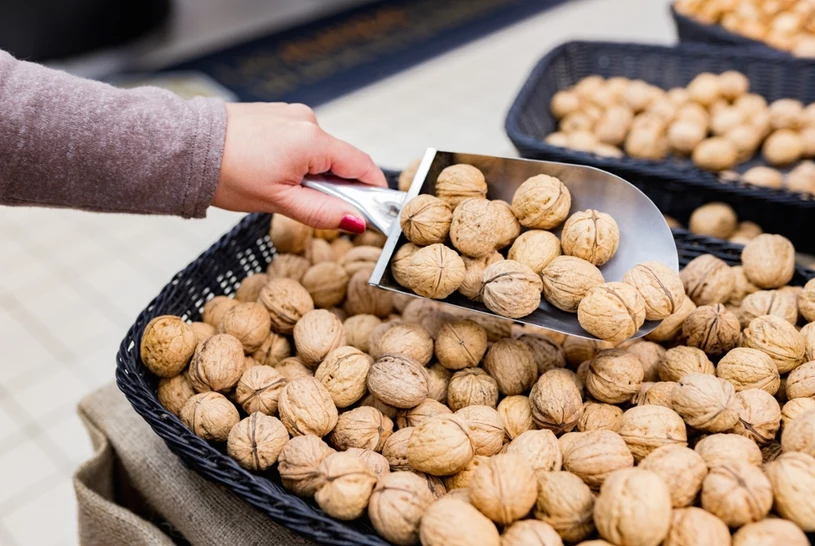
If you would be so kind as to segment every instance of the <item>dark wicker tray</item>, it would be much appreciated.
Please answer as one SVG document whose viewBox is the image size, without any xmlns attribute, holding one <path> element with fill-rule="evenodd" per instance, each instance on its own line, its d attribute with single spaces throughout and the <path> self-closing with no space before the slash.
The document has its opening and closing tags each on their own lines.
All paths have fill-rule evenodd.
<svg viewBox="0 0 815 546">
<path fill-rule="evenodd" d="M 143 366 L 139 352 L 140 340 L 146 325 L 153 317 L 166 314 L 178 315 L 191 320 L 199 320 L 203 303 L 213 295 L 232 294 L 242 279 L 251 273 L 263 271 L 277 253 L 268 237 L 269 214 L 254 214 L 247 216 L 227 234 L 171 280 L 139 316 L 122 341 L 117 357 L 116 379 L 119 387 L 135 409 L 183 462 L 206 478 L 227 488 L 277 522 L 304 536 L 325 544 L 336 545 L 386 545 L 364 519 L 349 523 L 336 520 L 323 513 L 313 501 L 300 498 L 285 491 L 275 470 L 259 474 L 251 473 L 241 468 L 225 452 L 222 446 L 213 445 L 197 437 L 173 414 L 163 408 L 156 398 L 157 379 Z M 742 247 L 722 241 L 696 236 L 678 229 L 674 234 L 682 265 L 701 254 L 712 253 L 731 264 L 738 264 Z M 793 283 L 801 285 L 814 276 L 815 272 L 798 268 Z"/>
<path fill-rule="evenodd" d="M 782 234 L 789 238 L 800 252 L 815 253 L 815 239 L 808 234 L 815 232 L 815 196 L 752 186 L 738 182 L 722 182 L 715 174 L 698 169 L 687 159 L 670 159 L 659 162 L 626 157 L 610 158 L 550 145 L 544 141 L 545 136 L 557 130 L 558 124 L 549 109 L 551 98 L 558 91 L 572 86 L 584 77 L 593 74 L 641 79 L 665 89 L 686 85 L 698 73 L 707 71 L 717 73 L 732 69 L 745 73 L 750 78 L 752 90 L 771 101 L 785 97 L 796 98 L 806 103 L 815 102 L 815 63 L 790 58 L 770 57 L 738 48 L 717 48 L 696 44 L 689 44 L 674 48 L 658 46 L 594 42 L 570 42 L 556 48 L 543 58 L 533 70 L 508 113 L 505 125 L 506 132 L 521 155 L 525 157 L 591 165 L 618 174 L 644 191 L 663 212 L 685 223 L 694 208 L 712 201 L 725 201 L 735 208 L 741 220 L 754 220 L 768 232 Z M 757 158 L 739 166 L 738 171 L 761 162 Z"/>
</svg>

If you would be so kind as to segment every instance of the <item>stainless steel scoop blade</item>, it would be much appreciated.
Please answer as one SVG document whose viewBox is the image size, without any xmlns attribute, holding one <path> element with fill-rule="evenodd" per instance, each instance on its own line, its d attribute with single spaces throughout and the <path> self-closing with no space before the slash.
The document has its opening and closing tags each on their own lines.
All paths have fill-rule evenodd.
<svg viewBox="0 0 815 546">
<path fill-rule="evenodd" d="M 559 178 L 570 191 L 572 199 L 571 212 L 593 209 L 610 214 L 616 221 L 622 234 L 616 255 L 600 269 L 606 281 L 621 281 L 624 274 L 637 264 L 648 261 L 659 261 L 678 271 L 678 255 L 672 234 L 660 211 L 642 192 L 621 178 L 596 168 L 551 162 L 448 152 L 428 149 L 415 176 L 408 192 L 372 187 L 330 176 L 309 176 L 303 182 L 306 186 L 343 199 L 358 209 L 372 225 L 387 235 L 387 241 L 370 279 L 371 285 L 417 297 L 414 293 L 395 282 L 390 272 L 390 264 L 395 250 L 407 241 L 401 230 L 398 216 L 403 203 L 421 193 L 435 194 L 435 182 L 442 169 L 460 163 L 472 164 L 483 172 L 488 184 L 488 198 L 511 202 L 516 189 L 527 179 L 538 174 L 545 174 Z M 577 315 L 559 310 L 542 299 L 540 307 L 531 314 L 515 321 L 585 338 L 594 338 L 578 324 Z M 481 303 L 472 301 L 456 292 L 441 302 L 473 311 L 496 316 Z M 641 337 L 655 328 L 659 321 L 647 321 L 634 337 Z"/>
</svg>

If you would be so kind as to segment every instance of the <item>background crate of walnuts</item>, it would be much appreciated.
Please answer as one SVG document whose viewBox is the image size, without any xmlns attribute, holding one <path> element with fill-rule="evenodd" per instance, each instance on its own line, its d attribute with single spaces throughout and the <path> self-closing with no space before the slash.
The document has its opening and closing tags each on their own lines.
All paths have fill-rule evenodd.
<svg viewBox="0 0 815 546">
<path fill-rule="evenodd" d="M 686 296 L 675 312 L 645 339 L 613 345 L 516 325 L 509 320 L 469 314 L 433 301 L 397 295 L 368 286 L 367 279 L 385 238 L 372 232 L 352 240 L 333 232 L 318 232 L 276 215 L 269 235 L 280 252 L 263 272 L 243 279 L 233 297 L 216 296 L 205 303 L 200 323 L 164 315 L 149 322 L 141 340 L 141 360 L 158 377 L 158 400 L 197 435 L 221 447 L 249 472 L 273 472 L 293 494 L 312 499 L 327 515 L 340 520 L 366 519 L 385 540 L 395 544 L 586 545 L 808 544 L 804 531 L 815 531 L 815 331 L 815 280 L 802 287 L 787 286 L 792 261 L 787 243 L 772 234 L 758 237 L 743 251 L 743 265 L 732 267 L 710 254 L 694 259 L 681 274 Z"/>
</svg>

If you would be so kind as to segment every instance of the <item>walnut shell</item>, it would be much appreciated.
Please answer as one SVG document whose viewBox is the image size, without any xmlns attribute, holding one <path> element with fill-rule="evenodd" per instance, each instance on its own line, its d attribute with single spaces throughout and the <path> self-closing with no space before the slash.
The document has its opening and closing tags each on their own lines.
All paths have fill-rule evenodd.
<svg viewBox="0 0 815 546">
<path fill-rule="evenodd" d="M 727 303 L 740 306 L 743 302 L 744 298 L 758 291 L 760 289 L 749 281 L 744 273 L 743 266 L 739 265 L 730 267 L 733 272 L 735 277 L 735 284 Z"/>
<path fill-rule="evenodd" d="M 590 489 L 578 476 L 566 471 L 553 471 L 537 475 L 538 485 L 538 495 L 534 511 L 535 518 L 550 524 L 564 541 L 571 542 L 576 542 L 584 539 L 594 532 L 594 524 L 592 516 L 595 502 L 595 498 Z"/>
<path fill-rule="evenodd" d="M 400 226 L 407 240 L 419 246 L 425 246 L 437 243 L 444 243 L 448 235 L 452 219 L 452 208 L 448 203 L 431 195 L 423 194 L 415 197 L 406 203 L 400 213 Z"/>
<path fill-rule="evenodd" d="M 300 377 L 308 377 L 313 375 L 313 372 L 303 364 L 299 357 L 293 356 L 295 357 L 287 357 L 273 367 L 286 379 L 290 381 Z"/>
<path fill-rule="evenodd" d="M 196 349 L 197 339 L 192 327 L 178 317 L 166 315 L 153 318 L 146 326 L 140 344 L 140 353 L 143 362 L 151 372 L 160 377 L 167 378 L 175 376 L 181 373 L 190 361 Z"/>
<path fill-rule="evenodd" d="M 739 346 L 757 349 L 769 355 L 775 363 L 779 373 L 783 374 L 791 371 L 803 363 L 806 349 L 806 342 L 803 336 L 789 323 L 778 317 L 767 315 L 752 320 L 742 333 Z"/>
<path fill-rule="evenodd" d="M 227 453 L 244 468 L 255 471 L 262 471 L 267 469 L 277 462 L 278 456 L 289 440 L 289 436 L 284 426 L 278 419 L 259 412 L 255 412 L 235 425 L 228 434 L 227 443 Z"/>
<path fill-rule="evenodd" d="M 501 234 L 501 215 L 494 203 L 482 198 L 464 200 L 454 209 L 449 234 L 453 246 L 464 255 L 475 258 L 484 257 L 494 252 Z"/>
<path fill-rule="evenodd" d="M 305 365 L 315 367 L 326 358 L 331 351 L 346 344 L 345 333 L 342 322 L 332 313 L 323 309 L 307 312 L 297 323 L 294 328 L 294 340 L 298 355 Z"/>
<path fill-rule="evenodd" d="M 355 348 L 348 346 L 342 346 L 330 351 L 315 372 L 315 378 L 323 384 L 330 394 L 334 405 L 338 408 L 344 408 L 353 404 L 362 398 L 367 390 L 367 376 L 374 361 L 372 357 Z"/>
<path fill-rule="evenodd" d="M 761 546 L 769 544 L 776 544 L 788 546 L 807 546 L 810 542 L 801 529 L 792 522 L 778 518 L 768 518 L 759 522 L 747 524 L 736 531 L 732 538 L 732 546 Z"/>
<path fill-rule="evenodd" d="M 399 354 L 407 356 L 422 366 L 426 366 L 430 361 L 433 355 L 434 347 L 433 339 L 421 325 L 408 323 L 396 325 L 385 332 L 379 342 L 378 350 L 384 354 Z"/>
<path fill-rule="evenodd" d="M 409 274 L 410 272 L 410 261 L 414 253 L 420 248 L 412 243 L 406 243 L 399 247 L 394 254 L 391 260 L 390 268 L 391 274 L 396 282 L 400 285 L 406 288 L 410 288 Z"/>
<path fill-rule="evenodd" d="M 239 340 L 229 334 L 219 334 L 209 338 L 196 348 L 190 367 L 189 374 L 192 385 L 196 392 L 212 391 L 225 392 L 233 388 L 237 383 L 243 373 L 244 365 L 243 346 Z"/>
<path fill-rule="evenodd" d="M 252 353 L 252 358 L 259 364 L 270 366 L 275 366 L 284 359 L 291 355 L 291 345 L 288 338 L 282 335 L 270 331 L 269 334 L 258 349 Z"/>
<path fill-rule="evenodd" d="M 476 455 L 492 456 L 500 452 L 504 444 L 506 436 L 501 417 L 497 411 L 492 407 L 480 405 L 471 405 L 458 410 L 454 414 L 461 417 L 466 425 L 469 437 Z"/>
<path fill-rule="evenodd" d="M 273 278 L 261 291 L 258 301 L 268 310 L 271 320 L 271 329 L 277 333 L 291 335 L 297 322 L 307 313 L 314 310 L 314 303 L 308 291 L 296 280 L 285 278 Z"/>
<path fill-rule="evenodd" d="M 481 546 L 501 546 L 501 540 L 495 525 L 485 516 L 469 503 L 453 498 L 442 498 L 433 503 L 427 510 L 421 520 L 420 527 L 420 541 L 423 546 L 464 546 L 472 544 L 477 544 Z"/>
<path fill-rule="evenodd" d="M 448 386 L 448 405 L 454 411 L 470 405 L 486 405 L 492 407 L 497 405 L 499 393 L 496 381 L 480 368 L 466 368 L 453 374 Z"/>
<path fill-rule="evenodd" d="M 723 239 L 728 239 L 736 232 L 738 219 L 736 214 L 732 207 L 726 203 L 716 202 L 712 202 L 701 206 L 693 211 L 690 217 L 688 225 L 691 232 L 695 234 L 708 236 Z"/>
<path fill-rule="evenodd" d="M 455 251 L 441 244 L 435 244 L 427 247 L 421 248 L 414 252 L 410 258 L 407 281 L 411 289 L 419 295 L 436 299 L 444 299 L 458 289 L 462 282 L 466 271 L 463 260 Z"/>
<path fill-rule="evenodd" d="M 700 306 L 688 316 L 684 323 L 682 332 L 688 346 L 700 348 L 708 355 L 719 355 L 725 353 L 737 345 L 741 328 L 739 318 L 720 304 L 704 305 Z"/>
<path fill-rule="evenodd" d="M 582 413 L 577 423 L 577 427 L 580 432 L 587 432 L 597 430 L 606 430 L 617 431 L 622 423 L 623 410 L 619 407 L 608 404 L 592 402 L 584 402 Z"/>
<path fill-rule="evenodd" d="M 382 356 L 382 353 L 379 347 L 380 340 L 388 330 L 404 321 L 395 320 L 393 321 L 383 322 L 371 331 L 368 341 L 368 352 L 372 357 L 376 359 Z"/>
<path fill-rule="evenodd" d="M 496 382 L 501 393 L 508 396 L 520 394 L 530 389 L 537 379 L 538 375 L 538 370 L 531 351 L 527 345 L 520 341 L 507 338 L 494 343 L 487 351 L 483 363 L 483 368 Z"/>
<path fill-rule="evenodd" d="M 800 334 L 803 339 L 805 348 L 805 358 L 807 361 L 811 361 L 815 360 L 815 323 L 809 323 L 800 330 Z"/>
<path fill-rule="evenodd" d="M 734 386 L 737 392 L 747 389 L 754 388 L 762 389 L 773 395 L 777 392 L 780 386 L 780 376 L 775 364 L 769 356 L 757 349 L 745 348 L 733 348 L 719 362 L 716 371 L 717 376 L 730 381 Z"/>
<path fill-rule="evenodd" d="M 421 159 L 417 159 L 408 164 L 408 165 L 405 169 L 401 171 L 398 180 L 398 190 L 404 192 L 408 191 L 415 176 L 421 164 Z"/>
<path fill-rule="evenodd" d="M 566 355 L 561 345 L 551 339 L 547 335 L 523 334 L 517 340 L 523 343 L 531 350 L 533 358 L 537 366 L 538 374 L 542 374 L 551 369 L 562 368 L 566 367 Z"/>
<path fill-rule="evenodd" d="M 543 294 L 547 301 L 559 309 L 570 312 L 576 312 L 579 304 L 591 289 L 605 282 L 599 269 L 592 264 L 582 259 L 570 256 L 557 256 L 541 272 Z"/>
<path fill-rule="evenodd" d="M 673 408 L 684 420 L 689 426 L 709 432 L 723 432 L 731 429 L 738 421 L 741 407 L 732 384 L 724 380 L 708 374 L 690 373 L 680 379 L 673 391 Z"/>
<path fill-rule="evenodd" d="M 542 285 L 540 277 L 528 267 L 512 260 L 502 260 L 488 267 L 483 274 L 483 285 L 481 296 L 487 308 L 497 314 L 512 318 L 518 318 L 528 315 L 537 309 L 540 304 Z"/>
<path fill-rule="evenodd" d="M 215 335 L 217 332 L 214 326 L 204 322 L 193 322 L 189 324 L 195 335 L 196 339 L 196 345 L 202 342 L 213 335 Z"/>
<path fill-rule="evenodd" d="M 428 397 L 428 373 L 424 367 L 405 355 L 393 354 L 386 354 L 372 364 L 367 380 L 368 389 L 376 398 L 393 407 L 406 409 L 414 407 Z"/>
<path fill-rule="evenodd" d="M 302 377 L 290 381 L 284 388 L 280 395 L 278 403 L 278 410 L 280 418 L 292 437 L 310 434 L 321 437 L 329 433 L 337 424 L 338 416 L 337 409 L 334 405 L 329 392 L 315 377 Z"/>
<path fill-rule="evenodd" d="M 793 398 L 786 402 L 782 407 L 781 415 L 782 421 L 782 428 L 786 428 L 792 421 L 800 415 L 809 411 L 815 408 L 815 398 Z"/>
<path fill-rule="evenodd" d="M 452 373 L 448 370 L 437 363 L 426 368 L 428 373 L 428 397 L 437 401 L 443 404 L 447 404 L 447 392 Z"/>
<path fill-rule="evenodd" d="M 741 405 L 739 412 L 739 419 L 732 432 L 743 435 L 753 440 L 760 445 L 769 444 L 774 438 L 781 425 L 781 409 L 777 400 L 770 394 L 765 391 L 757 389 L 748 389 L 737 393 L 737 397 Z"/>
<path fill-rule="evenodd" d="M 314 265 L 306 271 L 301 280 L 302 285 L 309 293 L 316 307 L 327 309 L 340 304 L 345 298 L 349 278 L 344 268 L 335 262 L 326 261 Z"/>
<path fill-rule="evenodd" d="M 409 438 L 415 427 L 404 427 L 396 431 L 387 438 L 381 451 L 382 455 L 386 458 L 392 471 L 407 470 L 413 470 L 409 463 L 407 454 Z"/>
<path fill-rule="evenodd" d="M 653 451 L 640 461 L 639 468 L 652 471 L 662 478 L 669 490 L 673 508 L 679 508 L 691 505 L 699 492 L 703 481 L 708 471 L 708 467 L 700 455 L 693 450 L 685 446 L 676 444 L 667 444 Z"/>
<path fill-rule="evenodd" d="M 730 296 L 735 286 L 735 275 L 728 265 L 722 260 L 712 255 L 706 254 L 693 259 L 680 273 L 680 278 L 683 282 L 686 294 L 697 305 L 706 305 L 716 303 L 724 303 Z"/>
<path fill-rule="evenodd" d="M 762 461 L 762 455 L 760 449 L 756 443 L 746 437 L 732 433 L 720 433 L 707 436 L 698 441 L 694 449 L 702 458 L 706 464 L 710 468 L 731 462 L 743 461 L 749 464 L 760 465 Z"/>
<path fill-rule="evenodd" d="M 581 258 L 597 266 L 603 265 L 611 259 L 616 252 L 620 238 L 620 233 L 616 222 L 609 214 L 590 209 L 572 214 L 563 226 L 561 237 L 561 241 L 564 254 Z"/>
<path fill-rule="evenodd" d="M 464 279 L 458 289 L 460 293 L 469 299 L 476 301 L 481 301 L 481 293 L 484 285 L 483 278 L 484 271 L 491 265 L 505 259 L 499 252 L 494 252 L 483 257 L 479 258 L 462 257 L 465 265 L 465 274 Z"/>
<path fill-rule="evenodd" d="M 604 430 L 581 433 L 577 433 L 568 441 L 561 444 L 563 459 L 563 468 L 577 475 L 591 488 L 597 490 L 609 475 L 617 470 L 634 466 L 634 457 L 621 436 L 615 432 Z"/>
<path fill-rule="evenodd" d="M 248 415 L 257 412 L 267 415 L 276 415 L 278 410 L 278 403 L 282 390 L 288 381 L 275 369 L 269 366 L 254 366 L 243 373 L 236 387 L 235 400 Z"/>
<path fill-rule="evenodd" d="M 324 458 L 336 452 L 319 438 L 313 435 L 304 435 L 291 438 L 281 451 L 278 457 L 278 469 L 284 486 L 299 496 L 310 497 L 314 495 L 319 487 L 323 485 L 326 479 L 319 468 Z"/>
<path fill-rule="evenodd" d="M 269 280 L 277 278 L 288 278 L 299 282 L 305 273 L 311 266 L 311 262 L 304 257 L 293 254 L 278 254 L 272 261 L 267 268 L 266 274 Z"/>
<path fill-rule="evenodd" d="M 190 397 L 180 411 L 180 419 L 194 434 L 206 440 L 222 442 L 227 440 L 230 431 L 240 420 L 238 412 L 234 405 L 224 396 L 215 392 L 204 392 Z"/>
<path fill-rule="evenodd" d="M 614 404 L 630 400 L 633 395 L 637 393 L 641 385 L 644 371 L 637 357 L 625 351 L 617 349 L 600 350 L 591 361 L 589 365 L 586 380 L 586 387 L 589 393 L 599 401 Z"/>
<path fill-rule="evenodd" d="M 352 241 L 345 237 L 340 237 L 330 242 L 332 251 L 334 255 L 334 261 L 339 263 L 346 254 L 353 249 L 355 245 Z"/>
<path fill-rule="evenodd" d="M 408 441 L 408 462 L 413 469 L 433 475 L 442 476 L 453 474 L 463 469 L 474 456 L 474 449 L 469 437 L 467 423 L 459 417 L 454 415 L 439 415 L 426 421 L 414 429 Z"/>
<path fill-rule="evenodd" d="M 666 352 L 665 348 L 656 343 L 649 341 L 638 340 L 625 347 L 625 350 L 638 358 L 643 369 L 643 381 L 658 381 L 658 371 Z"/>
<path fill-rule="evenodd" d="M 410 472 L 394 472 L 380 478 L 369 500 L 368 513 L 374 527 L 383 538 L 395 544 L 408 546 L 419 543 L 419 526 L 422 517 L 434 500 L 426 485 L 425 480 Z"/>
<path fill-rule="evenodd" d="M 673 389 L 679 384 L 672 381 L 660 381 L 653 383 L 643 383 L 639 391 L 632 399 L 632 403 L 639 405 L 658 405 L 673 409 L 672 396 L 673 398 Z"/>
<path fill-rule="evenodd" d="M 361 246 L 357 246 L 348 250 L 339 260 L 339 264 L 344 267 L 349 277 L 352 277 L 360 271 L 370 271 L 376 264 L 381 254 L 381 248 L 374 246 L 365 245 Z"/>
<path fill-rule="evenodd" d="M 335 259 L 333 250 L 329 242 L 320 238 L 312 238 L 307 245 L 303 256 L 313 265 L 326 262 L 334 262 Z"/>
<path fill-rule="evenodd" d="M 537 500 L 537 484 L 533 470 L 521 456 L 509 453 L 496 455 L 475 469 L 469 484 L 470 502 L 493 521 L 502 525 L 507 525 L 529 513 Z"/>
<path fill-rule="evenodd" d="M 797 300 L 798 309 L 806 321 L 811 322 L 815 322 L 815 280 L 809 280 L 804 287 Z"/>
<path fill-rule="evenodd" d="M 578 306 L 578 321 L 585 330 L 596 337 L 613 342 L 620 342 L 633 336 L 645 321 L 645 305 L 643 299 L 634 287 L 624 283 L 616 282 L 610 282 L 596 286 L 588 291 Z"/>
<path fill-rule="evenodd" d="M 571 205 L 571 196 L 569 191 L 561 181 L 554 177 L 546 175 L 537 175 L 528 179 L 520 185 L 513 196 L 512 205 L 512 210 L 523 227 L 538 229 L 552 229 L 560 225 L 567 218 Z"/>
<path fill-rule="evenodd" d="M 782 449 L 786 452 L 803 452 L 815 457 L 815 411 L 810 410 L 799 415 L 788 424 L 785 428 L 781 438 Z"/>
<path fill-rule="evenodd" d="M 519 436 L 525 432 L 534 429 L 534 423 L 532 415 L 532 408 L 528 397 L 522 395 L 506 396 L 498 405 L 497 409 L 502 421 L 507 437 L 511 440 Z"/>
<path fill-rule="evenodd" d="M 477 366 L 486 352 L 487 344 L 487 337 L 486 330 L 478 324 L 465 318 L 443 323 L 437 335 L 435 343 L 435 355 L 441 365 L 450 370 L 459 370 L 464 368 Z"/>
<path fill-rule="evenodd" d="M 225 312 L 218 327 L 219 333 L 232 335 L 241 342 L 245 353 L 252 353 L 259 349 L 269 335 L 271 328 L 271 321 L 270 314 L 262 304 L 252 302 L 238 304 Z"/>
<path fill-rule="evenodd" d="M 436 196 L 454 208 L 458 206 L 461 202 L 469 198 L 484 198 L 487 193 L 487 184 L 484 176 L 481 171 L 472 165 L 464 164 L 456 164 L 443 169 L 436 179 L 435 190 Z"/>
<path fill-rule="evenodd" d="M 260 292 L 263 286 L 268 283 L 269 278 L 267 274 L 263 273 L 253 273 L 243 279 L 237 288 L 235 294 L 235 299 L 241 302 L 256 302 Z"/>
<path fill-rule="evenodd" d="M 550 370 L 542 375 L 530 390 L 529 399 L 532 406 L 532 414 L 535 424 L 539 427 L 551 430 L 558 434 L 571 431 L 576 426 L 582 410 L 582 400 L 580 390 L 574 380 L 556 370 Z"/>
<path fill-rule="evenodd" d="M 711 546 L 730 546 L 730 532 L 726 524 L 715 516 L 697 507 L 674 509 L 672 513 L 671 528 L 668 535 L 663 543 L 663 546 L 694 546 L 700 544 L 705 544 Z"/>
<path fill-rule="evenodd" d="M 741 256 L 742 262 L 747 279 L 760 288 L 776 288 L 786 285 L 793 277 L 795 265 L 795 250 L 791 242 L 781 235 L 760 234 L 745 246 Z"/>
<path fill-rule="evenodd" d="M 162 378 L 159 382 L 157 389 L 157 396 L 161 404 L 169 411 L 178 416 L 184 405 L 195 393 L 188 374 L 184 373 L 170 378 Z"/>
<path fill-rule="evenodd" d="M 513 212 L 510 204 L 502 200 L 492 200 L 493 209 L 496 215 L 499 219 L 499 233 L 496 244 L 496 249 L 501 249 L 512 244 L 518 238 L 521 233 L 521 226 Z"/>
<path fill-rule="evenodd" d="M 215 296 L 214 298 L 206 302 L 203 308 L 202 315 L 203 322 L 217 328 L 226 311 L 239 304 L 240 302 L 226 296 Z"/>
<path fill-rule="evenodd" d="M 670 445 L 687 446 L 687 432 L 683 420 L 674 410 L 658 405 L 643 405 L 633 407 L 624 412 L 621 424 L 617 432 L 624 440 L 637 462 L 641 460 L 659 447 Z"/>
<path fill-rule="evenodd" d="M 745 327 L 754 319 L 760 316 L 767 315 L 773 315 L 782 318 L 794 326 L 798 320 L 798 312 L 797 295 L 789 292 L 772 290 L 770 291 L 758 291 L 745 297 L 741 303 L 739 316 L 742 326 Z"/>
<path fill-rule="evenodd" d="M 684 287 L 680 278 L 670 267 L 658 262 L 646 262 L 637 265 L 624 275 L 623 282 L 632 285 L 639 293 L 645 302 L 646 320 L 661 320 L 668 317 L 679 309 L 685 297 Z"/>
<path fill-rule="evenodd" d="M 329 443 L 338 450 L 344 451 L 350 448 L 359 448 L 380 451 L 388 437 L 393 433 L 393 422 L 374 407 L 364 406 L 341 413 L 335 426 L 328 436 Z"/>
<path fill-rule="evenodd" d="M 396 424 L 399 429 L 410 427 L 415 427 L 427 420 L 437 415 L 444 414 L 452 414 L 453 412 L 444 404 L 432 398 L 427 398 L 413 408 L 406 410 L 400 410 L 397 416 Z"/>
<path fill-rule="evenodd" d="M 802 529 L 809 532 L 815 530 L 815 500 L 812 496 L 813 487 L 815 487 L 815 458 L 809 454 L 797 452 L 782 453 L 778 458 L 766 465 L 766 472 L 773 489 L 776 509 L 781 516 L 795 523 Z"/>
<path fill-rule="evenodd" d="M 685 320 L 697 307 L 690 298 L 685 295 L 680 304 L 678 310 L 665 319 L 653 330 L 645 336 L 645 339 L 656 342 L 662 342 L 673 341 L 680 333 Z"/>
<path fill-rule="evenodd" d="M 342 520 L 351 520 L 360 517 L 368 506 L 368 502 L 377 480 L 375 476 L 358 457 L 349 453 L 333 453 L 324 458 L 320 464 L 319 471 L 325 477 L 325 481 L 315 494 L 315 500 L 322 510 L 332 517 Z"/>
<path fill-rule="evenodd" d="M 529 430 L 521 434 L 510 442 L 506 451 L 519 456 L 525 460 L 539 477 L 561 469 L 563 460 L 557 439 L 551 430 Z"/>
<path fill-rule="evenodd" d="M 703 481 L 701 499 L 702 507 L 719 518 L 731 527 L 739 527 L 745 524 L 763 519 L 769 512 L 772 506 L 773 498 L 772 488 L 769 480 L 759 467 L 748 463 L 739 461 L 726 463 L 713 467 Z"/>
<path fill-rule="evenodd" d="M 391 292 L 369 285 L 368 282 L 371 273 L 371 269 L 362 269 L 354 274 L 349 281 L 344 308 L 348 315 L 371 314 L 381 318 L 386 318 L 393 311 L 393 300 Z"/>
<path fill-rule="evenodd" d="M 561 538 L 552 526 L 545 522 L 531 519 L 521 521 L 517 521 L 505 529 L 501 539 L 502 546 L 554 546 L 562 544 Z"/>
<path fill-rule="evenodd" d="M 378 480 L 390 473 L 389 463 L 386 458 L 379 453 L 370 449 L 352 448 L 348 448 L 345 452 L 357 456 L 374 475 Z"/>
<path fill-rule="evenodd" d="M 508 252 L 508 259 L 524 264 L 533 270 L 536 274 L 540 274 L 543 269 L 555 258 L 561 255 L 561 247 L 560 240 L 551 232 L 540 230 L 530 230 L 521 234 L 514 242 Z"/>
<path fill-rule="evenodd" d="M 362 314 L 349 317 L 343 322 L 347 344 L 356 348 L 365 353 L 369 353 L 369 341 L 372 331 L 382 323 L 381 319 L 373 315 L 367 314 Z"/>
<path fill-rule="evenodd" d="M 668 534 L 671 522 L 671 501 L 668 489 L 663 480 L 655 473 L 637 468 L 619 470 L 609 475 L 604 483 L 596 500 L 594 510 L 594 519 L 600 536 L 616 544 L 654 546 L 659 545 Z"/>
<path fill-rule="evenodd" d="M 279 252 L 298 254 L 304 252 L 307 244 L 312 238 L 314 230 L 312 228 L 280 214 L 277 214 L 272 217 L 269 235 L 272 243 Z"/>
</svg>

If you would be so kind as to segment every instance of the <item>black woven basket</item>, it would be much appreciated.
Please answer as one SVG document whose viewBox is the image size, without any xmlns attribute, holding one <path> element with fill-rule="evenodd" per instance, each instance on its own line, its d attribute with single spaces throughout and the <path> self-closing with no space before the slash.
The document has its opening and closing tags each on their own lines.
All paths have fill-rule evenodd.
<svg viewBox="0 0 815 546">
<path fill-rule="evenodd" d="M 671 6 L 671 12 L 680 42 L 690 42 L 747 47 L 752 49 L 758 53 L 777 55 L 788 58 L 793 57 L 789 52 L 775 49 L 765 43 L 732 32 L 717 24 L 708 24 L 681 13 Z"/>
<path fill-rule="evenodd" d="M 745 73 L 750 80 L 752 90 L 771 101 L 781 98 L 796 98 L 805 103 L 815 102 L 815 63 L 789 58 L 773 58 L 737 48 L 717 48 L 695 44 L 689 44 L 674 48 L 658 46 L 594 42 L 570 42 L 556 48 L 543 58 L 533 70 L 508 113 L 505 125 L 506 132 L 521 155 L 525 157 L 591 165 L 617 174 L 643 190 L 663 212 L 685 223 L 694 208 L 711 201 L 725 201 L 735 208 L 741 220 L 754 220 L 768 232 L 782 234 L 789 238 L 800 252 L 815 253 L 815 239 L 810 234 L 815 233 L 815 196 L 752 186 L 738 182 L 723 182 L 714 174 L 697 169 L 689 160 L 674 158 L 659 162 L 626 157 L 610 158 L 546 144 L 544 138 L 559 127 L 549 108 L 551 99 L 557 91 L 573 86 L 582 78 L 593 74 L 641 79 L 665 89 L 686 85 L 700 72 L 720 73 L 732 69 Z M 741 171 L 761 162 L 757 157 L 736 169 Z"/>
</svg>

